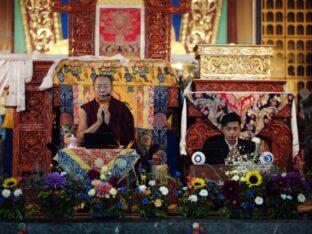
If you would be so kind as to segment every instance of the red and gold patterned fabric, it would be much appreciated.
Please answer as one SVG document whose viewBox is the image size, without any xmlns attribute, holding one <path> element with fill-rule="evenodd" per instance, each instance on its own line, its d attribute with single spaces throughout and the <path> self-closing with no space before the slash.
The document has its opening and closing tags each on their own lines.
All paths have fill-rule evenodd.
<svg viewBox="0 0 312 234">
<path fill-rule="evenodd" d="M 98 74 L 107 74 L 113 76 L 113 85 L 116 86 L 122 85 L 131 86 L 157 86 L 174 87 L 178 86 L 178 81 L 174 71 L 170 64 L 170 62 L 165 60 L 130 60 L 126 65 L 117 60 L 76 60 L 64 59 L 58 63 L 55 69 L 53 80 L 53 85 L 92 85 L 94 77 Z"/>
<path fill-rule="evenodd" d="M 141 27 L 143 27 L 141 24 L 141 9 L 137 8 L 101 8 L 99 15 L 99 55 L 112 56 L 119 53 L 125 57 L 130 58 L 140 58 L 140 50 L 145 48 L 140 48 L 141 42 Z"/>
<path fill-rule="evenodd" d="M 221 92 L 215 93 L 202 92 L 200 93 L 189 93 L 185 95 L 191 103 L 216 126 L 220 128 L 222 116 L 228 113 L 235 112 L 241 116 L 242 122 L 241 137 L 245 139 L 251 139 L 261 131 L 272 119 L 277 113 L 287 105 L 292 105 L 294 97 L 291 93 L 248 93 L 242 92 L 220 93 Z"/>
</svg>

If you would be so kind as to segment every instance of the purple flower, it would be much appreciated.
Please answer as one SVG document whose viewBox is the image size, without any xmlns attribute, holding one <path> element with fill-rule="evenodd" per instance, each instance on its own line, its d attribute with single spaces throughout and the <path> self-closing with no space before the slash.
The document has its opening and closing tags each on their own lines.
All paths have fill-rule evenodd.
<svg viewBox="0 0 312 234">
<path fill-rule="evenodd" d="M 305 180 L 304 187 L 309 191 L 307 192 L 312 193 L 312 178 L 308 179 L 306 182 Z"/>
<path fill-rule="evenodd" d="M 0 200 L 0 205 L 4 203 L 5 199 L 4 201 L 4 198 L 1 197 Z"/>
<path fill-rule="evenodd" d="M 59 190 L 63 188 L 66 183 L 66 179 L 60 174 L 57 172 L 52 172 L 48 174 L 46 178 L 46 182 L 49 188 L 56 190 Z"/>
<path fill-rule="evenodd" d="M 287 188 L 287 182 L 286 177 L 284 177 L 281 175 L 277 175 L 273 177 L 272 178 L 272 183 L 273 189 L 275 189 L 278 193 L 282 193 L 280 192 L 283 191 Z"/>
<path fill-rule="evenodd" d="M 297 172 L 288 172 L 286 176 L 286 178 L 287 186 L 292 190 L 297 190 L 302 188 L 302 186 L 301 175 Z"/>
<path fill-rule="evenodd" d="M 229 200 L 237 200 L 235 199 L 239 198 L 240 191 L 239 182 L 230 180 L 226 180 L 228 181 L 225 181 L 221 189 L 223 195 Z"/>
</svg>

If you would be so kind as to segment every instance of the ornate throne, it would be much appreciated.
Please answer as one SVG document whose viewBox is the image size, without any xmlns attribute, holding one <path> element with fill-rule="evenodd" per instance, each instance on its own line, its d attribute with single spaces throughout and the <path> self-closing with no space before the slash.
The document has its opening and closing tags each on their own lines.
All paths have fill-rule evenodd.
<svg viewBox="0 0 312 234">
<path fill-rule="evenodd" d="M 12 172 L 13 176 L 19 176 L 35 170 L 46 173 L 50 170 L 51 154 L 46 148 L 46 143 L 52 141 L 52 120 L 55 119 L 52 115 L 52 103 L 58 106 L 57 99 L 53 100 L 59 94 L 57 88 L 44 91 L 40 91 L 39 87 L 50 66 L 52 65 L 52 61 L 34 61 L 33 77 L 30 83 L 26 84 L 26 110 L 22 112 L 14 112 L 13 159 L 13 165 Z M 186 13 L 190 8 L 190 0 L 182 0 L 179 5 L 172 5 L 171 1 L 151 0 L 144 0 L 145 18 L 145 58 L 170 60 L 171 20 L 172 13 Z M 52 10 L 60 12 L 67 12 L 69 15 L 69 56 L 95 55 L 95 38 L 96 22 L 95 18 L 96 10 L 96 0 L 73 0 L 65 4 L 61 3 L 61 0 L 51 0 Z M 176 87 L 168 90 L 168 108 L 176 108 L 178 105 L 178 88 Z"/>
<path fill-rule="evenodd" d="M 287 81 L 268 80 L 269 75 L 270 58 L 272 54 L 272 48 L 268 47 L 254 46 L 223 46 L 197 45 L 196 52 L 199 59 L 200 69 L 200 79 L 192 81 L 191 89 L 193 92 L 217 95 L 224 95 L 224 93 L 239 94 L 238 95 L 259 93 L 265 95 L 268 93 L 277 93 L 280 95 L 284 95 L 284 87 Z M 275 165 L 281 168 L 289 167 L 291 163 L 292 153 L 292 145 L 293 135 L 290 127 L 291 107 L 291 103 L 287 99 L 285 105 L 272 115 L 271 121 L 258 132 L 256 136 L 265 141 L 275 157 Z M 210 118 L 187 98 L 187 130 L 185 140 L 187 154 L 191 156 L 194 150 L 202 148 L 205 141 L 214 136 L 221 134 L 215 122 Z M 226 99 L 229 105 L 235 105 L 236 100 Z M 248 104 L 242 103 L 241 109 Z M 289 96 L 292 100 L 292 94 L 285 94 Z M 236 95 L 231 95 L 232 98 Z"/>
</svg>

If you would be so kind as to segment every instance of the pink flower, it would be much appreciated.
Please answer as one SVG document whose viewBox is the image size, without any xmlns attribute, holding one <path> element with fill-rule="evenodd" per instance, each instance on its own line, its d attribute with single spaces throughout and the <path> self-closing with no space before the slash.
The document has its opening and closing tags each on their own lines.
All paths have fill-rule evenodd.
<svg viewBox="0 0 312 234">
<path fill-rule="evenodd" d="M 100 196 L 101 198 L 107 196 L 105 195 L 109 194 L 110 189 L 112 188 L 111 184 L 107 183 L 100 183 L 96 188 L 96 192 L 99 198 Z"/>
</svg>

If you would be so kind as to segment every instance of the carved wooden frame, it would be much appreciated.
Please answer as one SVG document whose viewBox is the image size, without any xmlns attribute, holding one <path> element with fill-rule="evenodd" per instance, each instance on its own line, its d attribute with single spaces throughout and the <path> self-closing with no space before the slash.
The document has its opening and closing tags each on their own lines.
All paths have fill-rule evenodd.
<svg viewBox="0 0 312 234">
<path fill-rule="evenodd" d="M 267 138 L 271 140 L 271 150 L 273 154 L 275 159 L 274 164 L 280 168 L 290 168 L 291 164 L 292 142 L 292 133 L 290 129 L 287 125 L 287 118 L 289 118 L 291 114 L 291 109 L 289 105 L 282 109 L 274 119 L 270 122 L 268 126 L 261 130 L 257 136 L 257 137 L 262 138 Z M 186 150 L 188 155 L 191 156 L 194 150 L 202 148 L 205 141 L 212 137 L 222 134 L 208 119 L 202 119 L 200 112 L 190 109 L 190 115 L 195 117 L 196 122 L 190 126 L 188 128 L 186 135 Z"/>
<path fill-rule="evenodd" d="M 171 18 L 173 13 L 185 13 L 190 10 L 191 0 L 180 0 L 180 5 L 172 5 L 171 1 L 153 0 L 144 0 L 145 14 L 145 58 L 162 59 L 170 60 L 171 28 Z M 69 14 L 69 56 L 94 55 L 95 53 L 95 28 L 96 0 L 74 0 L 69 3 L 64 4 L 59 0 L 51 0 L 51 5 L 54 10 L 60 12 L 65 12 Z"/>
</svg>

